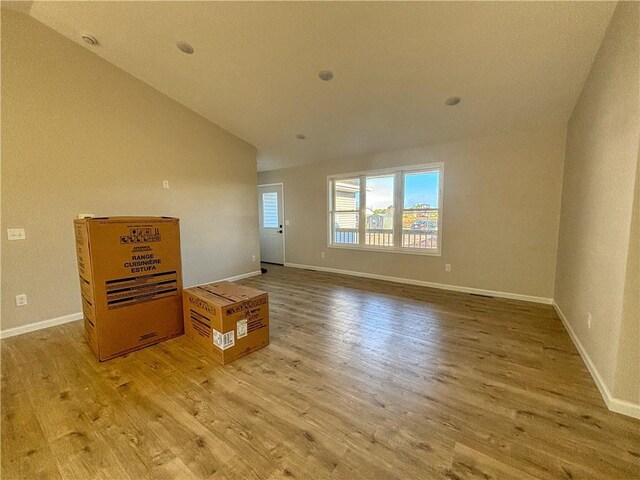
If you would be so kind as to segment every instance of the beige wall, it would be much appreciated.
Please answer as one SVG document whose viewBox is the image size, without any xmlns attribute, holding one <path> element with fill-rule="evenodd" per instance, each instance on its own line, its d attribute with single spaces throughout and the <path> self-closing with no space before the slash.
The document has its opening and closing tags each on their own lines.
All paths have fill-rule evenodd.
<svg viewBox="0 0 640 480">
<path fill-rule="evenodd" d="M 257 228 L 256 149 L 66 38 L 23 14 L 2 10 L 2 330 L 81 311 L 75 256 L 72 220 L 79 212 L 102 215 L 167 215 L 181 218 L 184 282 L 189 285 L 258 270 L 258 263 L 251 260 L 251 254 L 259 255 Z M 27 240 L 7 242 L 6 228 L 25 227 Z M 15 307 L 14 295 L 28 293 L 29 306 Z M 163 179 L 170 180 L 170 190 L 162 189 Z"/>
<path fill-rule="evenodd" d="M 565 134 L 562 125 L 541 131 L 512 133 L 500 136 L 464 140 L 426 147 L 389 152 L 329 162 L 321 162 L 294 168 L 260 172 L 259 183 L 284 182 L 285 194 L 285 217 L 291 221 L 286 230 L 286 262 L 347 270 L 548 298 L 553 297 Z M 327 175 L 430 162 L 444 162 L 443 245 L 441 257 L 344 250 L 327 247 Z M 445 272 L 445 263 L 452 264 L 452 272 Z M 326 258 L 320 258 L 324 250 Z"/>
<path fill-rule="evenodd" d="M 640 209 L 639 193 L 640 183 L 640 168 L 638 168 L 636 182 L 632 216 L 631 232 L 625 277 L 622 317 L 618 347 L 616 377 L 614 381 L 615 393 L 619 398 L 626 399 L 640 405 Z"/>
<path fill-rule="evenodd" d="M 617 7 L 583 90 L 568 125 L 555 296 L 556 301 L 613 396 L 625 400 L 638 402 L 640 398 L 640 361 L 638 343 L 638 274 L 638 223 L 637 203 L 633 214 L 634 198 L 637 194 L 638 141 L 640 128 L 639 83 L 640 29 L 639 25 L 640 3 L 621 2 Z M 592 314 L 592 327 L 588 328 L 587 316 Z"/>
</svg>

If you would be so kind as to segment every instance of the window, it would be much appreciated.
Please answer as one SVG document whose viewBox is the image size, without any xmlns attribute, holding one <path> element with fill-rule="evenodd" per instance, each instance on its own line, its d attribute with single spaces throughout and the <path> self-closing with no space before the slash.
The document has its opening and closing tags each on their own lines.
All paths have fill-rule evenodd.
<svg viewBox="0 0 640 480">
<path fill-rule="evenodd" d="M 439 197 L 439 170 L 412 173 L 405 173 L 403 185 L 402 234 L 402 246 L 408 248 L 417 248 L 438 249 L 438 239 L 439 211 L 438 207 Z"/>
<path fill-rule="evenodd" d="M 333 225 L 332 229 L 334 233 L 332 243 L 339 244 L 357 245 L 359 241 L 360 180 L 359 178 L 347 178 L 333 182 L 333 195 L 335 210 L 332 214 Z"/>
<path fill-rule="evenodd" d="M 442 194 L 442 182 L 443 168 L 442 164 L 432 164 L 365 172 L 355 174 L 329 176 L 329 216 L 330 222 L 329 245 L 333 247 L 352 248 L 408 253 L 439 255 L 441 250 Z"/>
<path fill-rule="evenodd" d="M 394 234 L 393 221 L 394 187 L 395 179 L 394 175 L 386 175 L 384 176 L 369 176 L 365 178 L 365 195 L 366 200 L 365 217 L 365 245 L 384 246 L 394 246 L 393 238 Z"/>
<path fill-rule="evenodd" d="M 278 197 L 277 192 L 262 192 L 263 218 L 263 228 L 279 228 L 278 219 Z"/>
</svg>

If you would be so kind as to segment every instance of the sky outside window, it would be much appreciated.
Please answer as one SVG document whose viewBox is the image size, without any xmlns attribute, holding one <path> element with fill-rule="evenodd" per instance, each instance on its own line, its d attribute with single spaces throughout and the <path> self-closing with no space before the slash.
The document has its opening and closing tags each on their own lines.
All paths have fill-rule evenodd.
<svg viewBox="0 0 640 480">
<path fill-rule="evenodd" d="M 429 208 L 438 209 L 439 177 L 439 172 L 435 171 L 433 172 L 416 173 L 406 174 L 405 177 L 404 203 L 404 209 L 417 208 L 416 205 L 429 205 Z"/>
<path fill-rule="evenodd" d="M 385 210 L 392 206 L 394 199 L 394 176 L 386 176 L 384 177 L 371 177 L 366 179 L 366 205 L 368 213 L 378 210 Z"/>
</svg>

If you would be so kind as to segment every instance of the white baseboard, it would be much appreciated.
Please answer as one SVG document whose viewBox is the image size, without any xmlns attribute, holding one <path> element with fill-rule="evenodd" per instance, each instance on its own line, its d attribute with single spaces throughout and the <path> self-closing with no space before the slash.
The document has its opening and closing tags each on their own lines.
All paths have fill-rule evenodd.
<svg viewBox="0 0 640 480">
<path fill-rule="evenodd" d="M 50 319 L 21 326 L 7 329 L 0 331 L 0 338 L 2 339 L 15 336 L 34 331 L 48 328 L 70 322 L 79 320 L 83 318 L 82 312 L 78 312 L 67 315 Z"/>
<path fill-rule="evenodd" d="M 255 276 L 261 275 L 261 270 L 256 270 L 258 271 L 254 271 L 234 276 L 230 277 L 213 280 L 198 284 L 183 287 L 185 288 L 190 288 L 217 282 L 226 281 L 235 281 Z"/>
<path fill-rule="evenodd" d="M 227 278 L 226 281 L 234 281 L 261 275 L 263 273 L 259 270 L 258 270 L 256 271 L 255 271 L 239 275 Z"/>
<path fill-rule="evenodd" d="M 38 330 L 49 328 L 58 325 L 79 320 L 83 318 L 82 312 L 78 312 L 67 315 L 42 321 L 29 324 L 0 331 L 0 339 L 16 336 Z M 221 281 L 234 281 L 254 276 L 261 275 L 261 270 L 251 272 L 208 282 L 199 285 Z"/>
<path fill-rule="evenodd" d="M 553 300 L 549 298 L 513 293 L 488 290 L 469 287 L 445 284 L 383 275 L 361 272 L 324 267 L 298 264 L 292 263 L 285 263 L 285 267 L 289 267 L 354 276 L 387 281 L 397 283 L 421 286 L 452 291 L 490 296 L 531 302 L 551 305 Z"/>
<path fill-rule="evenodd" d="M 558 304 L 554 300 L 552 304 L 575 346 L 580 354 L 603 398 L 609 410 L 618 413 L 640 419 L 640 404 L 618 399 L 614 397 L 598 371 L 584 347 L 576 335 L 570 324 Z"/>
</svg>

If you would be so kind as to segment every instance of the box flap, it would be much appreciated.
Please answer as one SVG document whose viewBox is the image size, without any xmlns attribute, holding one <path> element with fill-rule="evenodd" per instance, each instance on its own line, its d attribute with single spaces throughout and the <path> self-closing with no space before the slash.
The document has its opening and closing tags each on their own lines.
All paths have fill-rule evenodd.
<svg viewBox="0 0 640 480">
<path fill-rule="evenodd" d="M 221 307 L 223 307 L 253 298 L 265 294 L 265 292 L 241 285 L 226 281 L 197 286 L 187 289 L 187 291 L 196 295 Z"/>
<path fill-rule="evenodd" d="M 109 217 L 100 217 L 81 219 L 89 222 L 112 223 L 146 223 L 169 222 L 174 222 L 179 220 L 178 218 L 161 216 L 162 217 L 148 216 L 111 216 Z"/>
</svg>

